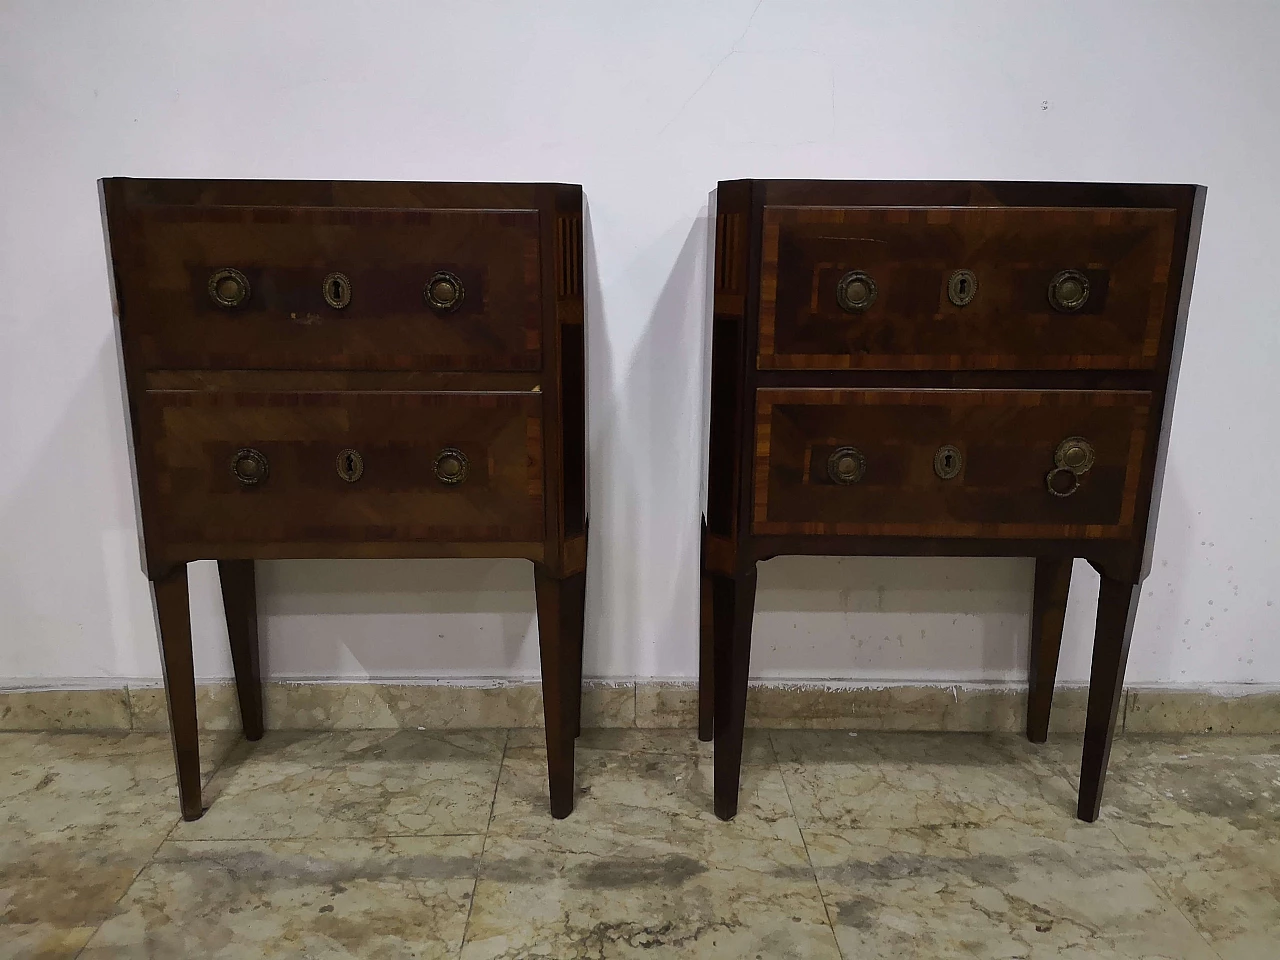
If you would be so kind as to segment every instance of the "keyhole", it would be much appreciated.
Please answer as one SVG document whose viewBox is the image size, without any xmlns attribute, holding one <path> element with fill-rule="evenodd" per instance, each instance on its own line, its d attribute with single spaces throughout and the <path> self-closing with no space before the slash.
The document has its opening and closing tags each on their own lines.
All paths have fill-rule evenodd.
<svg viewBox="0 0 1280 960">
<path fill-rule="evenodd" d="M 959 293 L 962 298 L 968 295 L 968 282 L 967 278 L 961 277 L 958 284 Z"/>
<path fill-rule="evenodd" d="M 363 460 L 360 454 L 354 449 L 341 450 L 336 458 L 335 463 L 336 470 L 341 479 L 349 483 L 353 483 L 360 479 L 363 473 Z"/>
<path fill-rule="evenodd" d="M 953 455 L 949 453 L 945 455 L 944 462 L 945 467 L 949 470 L 953 467 Z"/>
<path fill-rule="evenodd" d="M 328 305 L 335 309 L 344 309 L 351 300 L 351 292 L 350 281 L 344 274 L 335 272 L 325 277 L 321 287 L 323 296 Z"/>
</svg>

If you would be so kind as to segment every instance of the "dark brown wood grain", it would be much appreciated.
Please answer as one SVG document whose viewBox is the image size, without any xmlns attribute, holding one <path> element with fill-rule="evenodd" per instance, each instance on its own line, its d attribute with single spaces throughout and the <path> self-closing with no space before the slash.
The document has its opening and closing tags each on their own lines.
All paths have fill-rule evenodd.
<svg viewBox="0 0 1280 960">
<path fill-rule="evenodd" d="M 736 706 L 745 701 L 751 609 L 726 597 L 753 577 L 757 562 L 785 554 L 907 556 L 1031 556 L 1038 560 L 1028 734 L 1045 738 L 1072 557 L 1086 558 L 1103 576 L 1080 813 L 1096 817 L 1127 649 L 1128 586 L 1140 583 L 1149 566 L 1205 195 L 1203 186 L 1147 184 L 746 180 L 721 183 L 717 190 L 708 490 L 702 564 L 712 601 L 704 604 L 703 642 L 715 637 L 714 664 L 702 669 L 704 702 L 715 689 L 716 812 L 727 817 L 735 810 L 740 748 Z M 1069 436 L 1083 436 L 1096 448 L 1096 461 L 1070 497 L 1054 498 L 1045 487 L 1055 448 Z M 1089 281 L 1089 299 L 1076 311 L 1055 310 L 1048 297 L 1049 281 L 1061 270 L 1077 270 Z M 835 287 L 848 271 L 863 271 L 876 281 L 876 299 L 861 312 L 841 307 Z M 836 484 L 825 470 L 829 455 L 849 445 L 866 455 L 866 475 L 854 484 Z M 933 455 L 943 443 L 958 447 L 965 461 L 959 476 L 943 480 L 933 471 Z M 960 267 L 974 272 L 978 294 L 965 306 L 947 295 L 947 279 Z"/>
<path fill-rule="evenodd" d="M 579 721 L 587 529 L 585 372 L 586 354 L 582 191 L 576 185 L 108 179 L 100 184 L 145 571 L 155 584 L 184 817 L 201 815 L 185 562 L 218 559 L 243 717 L 247 736 L 261 736 L 262 718 L 253 560 L 294 558 L 523 557 L 538 565 L 539 581 L 560 586 L 538 590 L 544 663 L 554 672 L 546 687 L 548 727 L 575 734 Z M 554 812 L 562 817 L 572 806 L 572 748 L 549 754 Z M 250 295 L 230 307 L 210 297 L 209 277 L 227 267 L 244 275 Z M 456 276 L 464 294 L 454 310 L 429 303 L 424 287 L 439 270 Z M 435 459 L 445 447 L 463 451 L 469 466 L 465 481 L 445 486 L 435 475 Z M 265 457 L 267 474 L 252 486 L 239 482 L 230 466 L 242 448 Z M 329 303 L 323 282 L 334 273 L 345 276 L 349 301 Z M 338 472 L 339 454 L 358 452 L 364 472 L 350 482 Z"/>
<path fill-rule="evenodd" d="M 260 394 L 229 391 L 149 391 L 145 397 L 141 421 L 152 442 L 146 462 L 154 477 L 154 509 L 160 527 L 173 542 L 250 543 L 295 541 L 539 540 L 543 533 L 541 398 L 533 394 L 354 392 Z M 268 477 L 251 487 L 239 482 L 230 467 L 237 450 L 256 449 L 269 461 Z M 435 458 L 448 448 L 460 450 L 470 461 L 465 481 L 446 486 L 435 475 Z M 337 469 L 338 454 L 350 448 L 361 454 L 364 473 L 354 482 L 345 481 Z"/>
<path fill-rule="evenodd" d="M 830 369 L 1027 368 L 1102 369 L 1149 368 L 1155 365 L 1166 302 L 1176 214 L 1173 209 L 1055 208 L 871 208 L 765 207 L 758 360 L 760 367 Z M 1054 275 L 1065 269 L 1080 269 L 1091 280 L 1089 297 L 1079 311 L 1065 314 L 1051 307 L 1047 290 Z M 865 271 L 877 284 L 877 298 L 863 313 L 849 314 L 836 301 L 838 279 L 851 270 Z M 958 267 L 973 271 L 978 287 L 971 303 L 958 307 L 947 297 L 947 279 Z"/>
<path fill-rule="evenodd" d="M 130 318 L 124 332 L 137 343 L 142 364 L 152 368 L 317 369 L 539 369 L 541 340 L 538 211 L 476 211 L 327 208 L 147 206 L 134 209 L 122 227 L 129 267 L 118 292 Z M 209 277 L 225 266 L 240 270 L 250 282 L 250 296 L 236 308 L 217 305 L 207 292 Z M 457 275 L 465 292 L 457 309 L 445 313 L 428 304 L 424 292 L 429 279 L 441 269 Z M 326 276 L 338 271 L 350 280 L 350 303 L 339 310 L 326 303 L 322 289 Z"/>
<path fill-rule="evenodd" d="M 1151 395 L 1143 392 L 1059 391 L 761 390 L 757 392 L 756 458 L 752 531 L 757 534 L 1034 537 L 1093 538 L 1127 536 L 1131 531 Z M 1058 443 L 1076 435 L 1091 441 L 1098 459 L 1069 497 L 1052 496 L 1045 481 Z M 866 457 L 866 475 L 857 483 L 841 486 L 828 476 L 827 459 L 843 446 L 853 446 Z M 963 464 L 959 476 L 943 480 L 934 471 L 934 455 L 945 444 L 959 449 Z"/>
</svg>

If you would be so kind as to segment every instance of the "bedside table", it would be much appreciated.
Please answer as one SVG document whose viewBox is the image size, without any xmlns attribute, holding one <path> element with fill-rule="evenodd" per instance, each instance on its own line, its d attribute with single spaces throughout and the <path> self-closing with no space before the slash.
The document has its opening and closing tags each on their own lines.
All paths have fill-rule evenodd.
<svg viewBox="0 0 1280 960">
<path fill-rule="evenodd" d="M 552 814 L 564 818 L 572 809 L 574 739 L 579 723 L 586 540 L 584 323 L 581 188 L 573 185 L 142 180 L 101 180 L 145 571 L 153 585 L 182 813 L 188 821 L 202 814 L 186 563 L 202 558 L 218 561 L 245 735 L 257 740 L 263 729 L 253 561 L 287 558 L 519 557 L 534 562 Z"/>
<path fill-rule="evenodd" d="M 1081 820 L 1097 819 L 1141 581 L 1148 572 L 1205 192 L 1197 186 L 1045 183 L 738 181 L 719 183 L 716 219 L 708 492 L 703 538 L 700 736 L 715 741 L 715 811 L 726 820 L 736 813 L 744 725 L 757 562 L 782 554 L 1010 556 L 1036 557 L 1027 734 L 1035 742 L 1045 741 L 1073 558 L 1086 558 L 1101 575 L 1078 810 Z"/>
</svg>

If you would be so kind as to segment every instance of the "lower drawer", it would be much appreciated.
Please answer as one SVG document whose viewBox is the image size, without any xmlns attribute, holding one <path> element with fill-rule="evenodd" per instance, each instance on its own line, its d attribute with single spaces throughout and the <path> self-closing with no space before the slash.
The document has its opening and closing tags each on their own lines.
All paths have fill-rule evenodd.
<svg viewBox="0 0 1280 960">
<path fill-rule="evenodd" d="M 1089 538 L 1128 537 L 1133 530 L 1153 395 L 1138 391 L 760 389 L 757 393 L 752 530 L 757 534 L 967 537 Z"/>
<path fill-rule="evenodd" d="M 268 392 L 153 390 L 144 394 L 137 443 L 144 512 L 149 538 L 157 527 L 170 544 L 436 540 L 443 541 L 537 541 L 544 530 L 541 396 L 535 393 L 327 392 Z"/>
</svg>

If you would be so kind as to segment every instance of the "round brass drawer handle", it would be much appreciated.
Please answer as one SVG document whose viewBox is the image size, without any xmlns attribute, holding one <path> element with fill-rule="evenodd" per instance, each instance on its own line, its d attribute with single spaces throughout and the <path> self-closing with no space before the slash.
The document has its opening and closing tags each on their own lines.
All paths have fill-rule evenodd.
<svg viewBox="0 0 1280 960">
<path fill-rule="evenodd" d="M 332 272 L 325 277 L 322 286 L 322 293 L 327 304 L 334 309 L 344 309 L 351 301 L 351 286 L 349 278 L 345 274 L 338 272 Z"/>
<path fill-rule="evenodd" d="M 238 307 L 249 299 L 251 291 L 249 281 L 243 273 L 233 268 L 228 267 L 216 270 L 210 277 L 208 284 L 208 293 L 215 304 L 228 308 Z"/>
<path fill-rule="evenodd" d="M 1048 491 L 1056 497 L 1068 497 L 1075 493 L 1080 487 L 1081 481 L 1077 472 L 1067 467 L 1056 467 L 1047 474 L 1046 479 Z"/>
<path fill-rule="evenodd" d="M 1063 312 L 1074 312 L 1083 307 L 1090 295 L 1090 284 L 1087 276 L 1079 270 L 1067 269 L 1059 272 L 1052 278 L 1048 290 L 1048 298 L 1054 309 Z"/>
<path fill-rule="evenodd" d="M 940 447 L 936 452 L 934 458 L 934 471 L 939 478 L 945 480 L 953 479 L 961 473 L 963 466 L 963 456 L 960 450 L 953 445 L 947 444 Z"/>
<path fill-rule="evenodd" d="M 428 281 L 424 289 L 424 295 L 429 305 L 435 309 L 446 312 L 451 312 L 459 307 L 465 296 L 465 289 L 460 278 L 451 272 L 442 270 L 434 273 Z"/>
<path fill-rule="evenodd" d="M 949 277 L 947 287 L 948 298 L 952 304 L 958 307 L 965 307 L 973 301 L 978 291 L 978 283 L 975 272 L 968 269 L 957 269 Z"/>
<path fill-rule="evenodd" d="M 231 471 L 238 481 L 245 486 L 254 486 L 266 480 L 269 472 L 268 462 L 265 456 L 258 450 L 251 448 L 242 448 L 236 452 L 231 461 Z"/>
<path fill-rule="evenodd" d="M 435 475 L 440 482 L 447 485 L 458 485 L 466 480 L 469 470 L 469 460 L 463 452 L 453 447 L 448 447 L 440 451 L 435 460 L 434 465 Z"/>
<path fill-rule="evenodd" d="M 866 458 L 858 449 L 851 446 L 838 447 L 828 458 L 828 474 L 834 482 L 844 485 L 856 483 L 862 479 L 866 470 Z"/>
<path fill-rule="evenodd" d="M 1088 441 L 1081 437 L 1069 437 L 1059 444 L 1054 455 L 1054 462 L 1057 467 L 1069 469 L 1078 474 L 1083 474 L 1089 471 L 1095 461 L 1095 454 L 1094 449 Z"/>
<path fill-rule="evenodd" d="M 867 310 L 876 300 L 878 291 L 874 281 L 865 271 L 849 271 L 837 283 L 836 294 L 838 305 L 847 312 L 858 313 Z"/>
<path fill-rule="evenodd" d="M 363 459 L 360 453 L 354 449 L 348 448 L 341 451 L 336 457 L 336 470 L 340 478 L 349 483 L 353 483 L 359 480 L 363 474 L 364 466 Z"/>
</svg>

